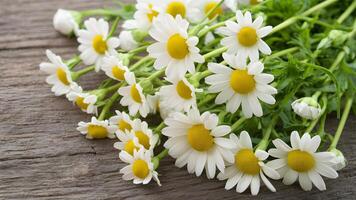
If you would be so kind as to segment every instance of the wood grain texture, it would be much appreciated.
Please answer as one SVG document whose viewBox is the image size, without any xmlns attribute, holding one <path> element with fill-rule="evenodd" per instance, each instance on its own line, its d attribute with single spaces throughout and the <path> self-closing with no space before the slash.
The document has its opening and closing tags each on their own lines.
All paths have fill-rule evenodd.
<svg viewBox="0 0 356 200">
<path fill-rule="evenodd" d="M 224 183 L 202 177 L 198 178 L 188 174 L 186 169 L 177 169 L 172 158 L 164 158 L 159 169 L 162 188 L 152 184 L 145 186 L 137 186 L 129 182 L 122 180 L 119 170 L 124 164 L 118 160 L 118 153 L 112 147 L 114 141 L 110 140 L 93 141 L 87 140 L 75 130 L 78 121 L 87 121 L 90 117 L 81 112 L 63 98 L 56 97 L 50 92 L 50 88 L 45 82 L 45 75 L 39 71 L 38 64 L 45 59 L 45 49 L 51 49 L 65 58 L 69 58 L 76 53 L 76 42 L 59 35 L 52 27 L 52 17 L 57 8 L 76 9 L 82 10 L 112 5 L 110 1 L 89 0 L 0 0 L 0 162 L 0 199 L 157 199 L 179 199 L 183 198 L 196 199 L 287 199 L 351 199 L 355 199 L 356 191 L 356 162 L 355 158 L 356 144 L 356 116 L 350 116 L 340 146 L 348 160 L 348 166 L 340 172 L 340 177 L 335 180 L 326 180 L 328 191 L 320 192 L 314 188 L 311 192 L 303 192 L 298 185 L 284 186 L 278 181 L 272 181 L 279 192 L 271 193 L 263 186 L 258 197 L 252 197 L 249 193 L 239 194 L 233 190 L 229 191 L 224 191 Z M 89 75 L 80 83 L 94 87 L 102 79 L 102 75 Z M 328 125 L 329 131 L 333 132 L 337 124 L 337 119 L 330 119 Z"/>
</svg>

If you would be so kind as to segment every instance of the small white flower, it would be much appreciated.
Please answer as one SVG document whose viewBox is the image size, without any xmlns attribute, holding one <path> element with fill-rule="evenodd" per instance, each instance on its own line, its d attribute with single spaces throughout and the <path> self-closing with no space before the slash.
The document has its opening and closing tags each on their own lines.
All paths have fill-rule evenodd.
<svg viewBox="0 0 356 200">
<path fill-rule="evenodd" d="M 154 65 L 155 69 L 159 70 L 166 67 L 166 76 L 169 78 L 175 77 L 173 76 L 183 77 L 188 70 L 191 74 L 195 72 L 195 67 L 194 62 L 203 63 L 205 58 L 199 54 L 200 49 L 196 47 L 199 40 L 197 37 L 189 37 L 187 32 L 189 25 L 188 21 L 184 20 L 179 14 L 175 19 L 170 15 L 164 14 L 160 14 L 153 23 L 153 26 L 149 33 L 157 42 L 149 46 L 146 50 L 149 52 L 149 56 L 156 58 Z"/>
<path fill-rule="evenodd" d="M 190 84 L 186 78 L 180 78 L 176 77 L 171 79 L 165 79 L 169 82 L 173 84 L 169 85 L 163 86 L 160 89 L 161 105 L 165 107 L 170 108 L 176 111 L 187 111 L 192 107 L 196 108 L 196 97 L 195 92 L 199 92 L 202 90 L 195 89 L 193 85 Z"/>
<path fill-rule="evenodd" d="M 134 150 L 134 152 L 133 156 L 128 153 L 125 151 L 121 151 L 119 155 L 120 159 L 124 162 L 129 164 L 120 170 L 121 171 L 119 172 L 123 174 L 123 179 L 126 180 L 133 180 L 134 185 L 135 184 L 146 184 L 150 182 L 152 178 L 156 181 L 159 186 L 160 182 L 158 178 L 158 173 L 155 171 L 154 166 L 151 160 L 152 160 L 152 154 L 150 151 L 146 151 L 142 148 L 138 151 Z"/>
<path fill-rule="evenodd" d="M 280 139 L 273 140 L 273 143 L 276 148 L 270 149 L 269 154 L 277 159 L 268 162 L 267 165 L 278 171 L 283 179 L 283 184 L 290 185 L 299 179 L 299 183 L 303 190 L 310 191 L 313 184 L 320 190 L 325 190 L 326 187 L 321 175 L 330 178 L 334 179 L 338 177 L 338 173 L 332 167 L 334 164 L 334 154 L 330 152 L 316 152 L 321 142 L 320 136 L 311 137 L 307 132 L 300 138 L 297 131 L 293 131 L 290 137 L 291 147 Z"/>
<path fill-rule="evenodd" d="M 114 37 L 108 37 L 109 30 L 109 26 L 108 22 L 103 19 L 98 20 L 94 18 L 90 18 L 84 22 L 85 30 L 78 30 L 78 41 L 80 44 L 78 50 L 81 52 L 80 57 L 86 65 L 90 65 L 95 64 L 96 66 L 95 71 L 99 71 L 101 67 L 103 57 L 107 54 L 111 54 L 113 55 L 116 53 L 115 50 L 119 45 L 120 43 L 119 39 Z"/>
<path fill-rule="evenodd" d="M 96 103 L 98 98 L 96 95 L 88 93 L 84 93 L 81 87 L 77 85 L 76 85 L 72 87 L 72 91 L 70 91 L 67 95 L 67 99 L 72 102 L 79 107 L 82 111 L 87 113 L 89 114 L 93 114 L 97 115 L 97 106 L 94 104 Z"/>
<path fill-rule="evenodd" d="M 334 150 L 329 151 L 334 154 L 334 163 L 333 168 L 338 171 L 342 169 L 347 166 L 347 161 L 343 154 L 340 150 L 336 149 L 332 149 Z"/>
<path fill-rule="evenodd" d="M 125 151 L 131 155 L 135 155 L 134 154 L 135 149 L 137 152 L 140 148 L 144 147 L 139 143 L 138 139 L 133 131 L 125 131 L 127 132 L 120 131 L 116 131 L 116 134 L 117 138 L 121 141 L 114 143 L 114 148 L 119 149 L 117 150 Z"/>
<path fill-rule="evenodd" d="M 259 51 L 267 55 L 271 54 L 271 49 L 262 39 L 271 32 L 272 28 L 271 26 L 262 27 L 263 19 L 260 15 L 255 21 L 252 21 L 251 13 L 247 11 L 244 16 L 240 10 L 236 12 L 237 23 L 230 21 L 225 22 L 226 27 L 219 28 L 219 33 L 227 36 L 220 41 L 222 45 L 228 48 L 228 53 L 235 53 L 239 54 L 243 57 L 249 57 L 253 61 L 257 61 L 259 58 Z"/>
<path fill-rule="evenodd" d="M 50 63 L 46 62 L 42 62 L 40 65 L 40 70 L 43 71 L 49 75 L 46 79 L 46 82 L 51 85 L 52 85 L 51 91 L 55 93 L 56 96 L 58 96 L 66 94 L 70 92 L 72 87 L 78 84 L 72 81 L 71 74 L 71 73 L 67 65 L 62 61 L 61 57 L 56 55 L 52 52 L 50 50 L 46 50 L 46 54 L 50 62 Z"/>
<path fill-rule="evenodd" d="M 78 125 L 77 130 L 81 132 L 84 135 L 86 135 L 86 138 L 90 139 L 94 139 L 111 138 L 115 138 L 115 134 L 116 127 L 114 126 L 109 125 L 108 120 L 104 120 L 104 121 L 99 120 L 95 117 L 91 117 L 91 122 L 84 122 L 82 121 L 78 123 Z"/>
<path fill-rule="evenodd" d="M 107 76 L 115 80 L 121 81 L 125 80 L 125 78 L 124 74 L 129 71 L 127 66 L 125 66 L 121 60 L 119 58 L 117 53 L 112 54 L 114 55 L 106 55 L 104 58 L 103 56 L 102 69 L 104 71 Z"/>
<path fill-rule="evenodd" d="M 316 100 L 310 97 L 305 97 L 295 100 L 291 105 L 292 107 L 294 112 L 301 117 L 307 119 L 314 120 L 312 119 L 317 119 L 319 116 L 321 111 L 321 107 L 320 106 Z"/>
<path fill-rule="evenodd" d="M 119 112 L 121 111 L 116 110 L 116 115 L 112 116 L 109 120 L 109 124 L 113 126 L 116 126 L 118 130 L 124 133 L 127 131 L 131 131 L 132 129 L 133 123 L 129 115 L 124 112 Z"/>
<path fill-rule="evenodd" d="M 159 9 L 157 1 L 153 0 L 138 0 L 136 6 L 136 11 L 134 15 L 134 19 L 125 21 L 123 25 L 123 28 L 128 29 L 140 29 L 145 31 L 149 30 L 154 20 L 158 15 L 159 13 Z"/>
<path fill-rule="evenodd" d="M 155 135 L 149 127 L 148 129 L 148 125 L 145 121 L 141 121 L 140 119 L 135 119 L 132 123 L 132 130 L 135 135 L 135 137 L 137 137 L 139 144 L 143 146 L 146 150 L 153 151 L 154 148 L 158 141 L 159 137 L 156 133 Z"/>
<path fill-rule="evenodd" d="M 192 4 L 193 1 L 189 0 L 167 0 L 165 1 L 161 1 L 160 4 L 157 4 L 158 10 L 160 14 L 168 14 L 175 18 L 175 17 L 180 16 L 182 17 L 180 18 L 186 18 L 186 19 L 194 21 L 194 20 L 196 17 L 197 13 L 199 13 L 199 10 L 195 7 Z"/>
<path fill-rule="evenodd" d="M 78 21 L 80 20 L 80 13 L 79 13 L 75 11 L 71 11 L 62 9 L 58 9 L 53 18 L 53 24 L 55 29 L 61 33 L 68 36 L 74 33 L 77 34 L 77 32 L 79 29 Z"/>
<path fill-rule="evenodd" d="M 119 36 L 120 44 L 120 48 L 126 51 L 129 51 L 134 49 L 138 47 L 138 43 L 134 38 L 131 31 L 122 31 Z"/>
<path fill-rule="evenodd" d="M 241 58 L 239 55 L 235 56 L 224 53 L 223 58 L 233 69 L 224 65 L 216 63 L 208 63 L 209 70 L 214 73 L 214 74 L 206 78 L 205 81 L 207 84 L 211 85 L 208 89 L 209 92 L 214 93 L 219 93 L 215 100 L 215 104 L 221 104 L 227 102 L 226 106 L 226 110 L 232 113 L 236 112 L 238 108 L 242 105 L 242 110 L 245 117 L 250 118 L 253 114 L 259 117 L 263 115 L 263 111 L 259 100 L 269 104 L 274 104 L 275 100 L 272 95 L 277 93 L 277 90 L 268 84 L 275 80 L 273 75 L 263 73 L 264 65 L 260 62 L 252 62 L 247 65 L 246 62 L 246 58 Z"/>
<path fill-rule="evenodd" d="M 147 95 L 147 99 L 149 106 L 150 110 L 150 113 L 155 114 L 160 110 L 160 97 L 159 92 L 156 92 L 155 95 Z"/>
<path fill-rule="evenodd" d="M 215 38 L 214 34 L 212 32 L 208 32 L 205 37 L 204 40 L 204 44 L 206 45 L 213 41 Z"/>
<path fill-rule="evenodd" d="M 268 158 L 269 154 L 262 150 L 257 150 L 254 152 L 251 139 L 249 135 L 246 131 L 242 131 L 239 138 L 234 134 L 230 134 L 230 139 L 234 142 L 235 146 L 233 152 L 235 155 L 235 159 L 231 166 L 227 167 L 224 173 L 220 173 L 218 177 L 219 180 L 227 180 L 225 187 L 226 190 L 231 190 L 236 184 L 236 192 L 242 193 L 250 186 L 252 195 L 257 195 L 259 191 L 260 185 L 260 178 L 264 183 L 273 193 L 277 190 L 274 187 L 269 181 L 267 177 L 274 179 L 280 179 L 278 172 L 264 164 L 264 161 Z"/>
<path fill-rule="evenodd" d="M 139 112 L 142 117 L 146 117 L 149 112 L 149 106 L 145 96 L 143 93 L 142 88 L 137 82 L 136 84 L 135 76 L 132 72 L 129 72 L 125 73 L 125 79 L 129 86 L 127 86 L 119 88 L 118 93 L 122 96 L 123 96 L 121 100 L 120 99 L 120 104 L 124 106 L 128 106 L 129 112 L 130 115 L 133 116 L 137 114 Z"/>
<path fill-rule="evenodd" d="M 213 9 L 219 4 L 220 0 L 194 0 L 196 1 L 191 1 L 190 5 L 191 3 L 192 8 L 197 8 L 192 10 L 194 13 L 194 15 L 190 18 L 193 18 L 192 21 L 197 22 L 199 22 L 205 18 L 212 9 Z M 208 18 L 211 19 L 222 14 L 223 13 L 223 9 L 222 6 L 218 6 L 209 16 Z"/>
<path fill-rule="evenodd" d="M 206 176 L 210 179 L 215 177 L 216 167 L 223 173 L 225 166 L 225 161 L 232 162 L 234 161 L 234 157 L 230 149 L 234 148 L 234 144 L 230 139 L 223 137 L 231 132 L 231 127 L 224 125 L 218 125 L 218 117 L 214 114 L 205 111 L 201 116 L 198 109 L 192 109 L 187 112 L 187 115 L 177 112 L 173 113 L 164 121 L 167 126 L 162 130 L 162 134 L 168 137 L 168 139 L 163 146 L 169 150 L 169 155 L 176 159 L 175 165 L 180 168 L 186 165 L 189 173 L 194 173 L 195 171 L 196 176 L 200 176 L 205 167 Z"/>
</svg>

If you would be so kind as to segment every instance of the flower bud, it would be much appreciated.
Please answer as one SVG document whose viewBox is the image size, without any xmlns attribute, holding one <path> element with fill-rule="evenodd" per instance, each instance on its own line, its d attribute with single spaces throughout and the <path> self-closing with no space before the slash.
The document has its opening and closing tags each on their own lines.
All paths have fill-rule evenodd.
<svg viewBox="0 0 356 200">
<path fill-rule="evenodd" d="M 301 117 L 306 119 L 310 119 L 312 120 L 318 118 L 320 114 L 321 110 L 321 108 L 317 101 L 313 98 L 309 97 L 306 97 L 295 100 L 291 105 L 295 113 Z"/>
<path fill-rule="evenodd" d="M 345 158 L 343 154 L 340 150 L 336 149 L 331 149 L 333 150 L 329 151 L 335 155 L 335 157 L 333 161 L 336 163 L 332 166 L 335 170 L 339 170 L 338 171 L 342 169 L 346 166 L 347 162 L 347 160 Z"/>
<path fill-rule="evenodd" d="M 138 43 L 134 38 L 131 31 L 122 31 L 119 36 L 120 42 L 121 42 L 120 46 L 123 50 L 128 51 L 129 51 L 138 47 Z"/>
<path fill-rule="evenodd" d="M 53 18 L 53 24 L 55 29 L 59 32 L 65 35 L 69 36 L 73 34 L 74 33 L 75 35 L 79 28 L 79 25 L 78 25 L 81 19 L 81 15 L 79 12 L 66 10 L 62 9 L 58 9 L 56 13 Z"/>
</svg>

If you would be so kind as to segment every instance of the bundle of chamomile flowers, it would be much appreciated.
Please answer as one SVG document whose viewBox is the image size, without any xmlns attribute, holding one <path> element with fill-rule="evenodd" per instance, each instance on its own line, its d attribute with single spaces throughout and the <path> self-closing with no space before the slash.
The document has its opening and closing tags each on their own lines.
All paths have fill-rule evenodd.
<svg viewBox="0 0 356 200">
<path fill-rule="evenodd" d="M 175 165 L 180 168 L 186 167 L 189 174 L 200 176 L 205 173 L 208 179 L 216 178 L 226 182 L 225 190 L 235 189 L 239 194 L 250 188 L 251 195 L 257 195 L 262 184 L 272 191 L 277 191 L 270 181 L 281 179 L 286 186 L 298 182 L 303 190 L 310 191 L 314 185 L 319 190 L 327 189 L 323 177 L 334 179 L 338 177 L 337 171 L 345 167 L 346 161 L 341 151 L 336 148 L 353 103 L 354 91 L 355 65 L 349 64 L 355 58 L 350 43 L 354 42 L 355 24 L 351 14 L 356 6 L 355 1 L 339 2 L 335 0 L 318 1 L 268 0 L 138 0 L 135 5 L 118 3 L 117 8 L 77 11 L 59 9 L 53 19 L 54 28 L 66 36 L 77 38 L 79 54 L 66 61 L 51 51 L 46 51 L 49 62 L 40 63 L 40 70 L 48 74 L 46 82 L 52 86 L 52 92 L 57 96 L 64 96 L 82 111 L 92 115 L 91 121 L 78 123 L 77 130 L 88 139 L 100 139 L 109 138 L 117 140 L 113 147 L 119 151 L 119 159 L 127 165 L 120 170 L 123 179 L 138 184 L 147 184 L 154 181 L 159 185 L 159 161 L 168 155 L 175 159 Z M 104 73 L 107 77 L 95 90 L 85 90 L 79 84 L 79 79 L 89 73 Z M 340 117 L 339 126 L 334 134 L 325 132 L 324 125 L 329 114 Z M 326 9 L 335 9 L 327 13 Z"/>
</svg>

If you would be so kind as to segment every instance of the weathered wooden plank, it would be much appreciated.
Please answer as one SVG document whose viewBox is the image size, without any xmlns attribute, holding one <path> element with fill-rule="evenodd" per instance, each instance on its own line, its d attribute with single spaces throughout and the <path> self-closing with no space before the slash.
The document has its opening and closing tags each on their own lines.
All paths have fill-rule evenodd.
<svg viewBox="0 0 356 200">
<path fill-rule="evenodd" d="M 0 5 L 0 137 L 0 199 L 156 199 L 179 198 L 202 199 L 234 199 L 238 198 L 253 199 L 248 193 L 238 194 L 234 191 L 225 191 L 223 182 L 208 179 L 187 174 L 187 170 L 175 168 L 173 159 L 168 158 L 164 159 L 159 170 L 163 186 L 159 187 L 154 184 L 146 186 L 137 186 L 123 180 L 118 172 L 123 165 L 118 159 L 118 152 L 112 148 L 113 140 L 94 141 L 87 140 L 75 130 L 78 121 L 88 120 L 89 116 L 82 113 L 63 98 L 59 98 L 50 93 L 50 88 L 44 81 L 45 75 L 38 70 L 38 64 L 45 59 L 44 50 L 48 48 L 67 58 L 76 53 L 76 42 L 61 36 L 52 29 L 52 16 L 57 8 L 82 9 L 101 7 L 105 5 L 112 5 L 110 1 L 90 0 L 64 0 L 58 1 L 36 0 L 1 0 Z M 356 162 L 355 158 L 356 144 L 356 117 L 352 116 L 348 121 L 340 146 L 349 161 L 348 167 L 340 172 L 340 177 L 336 180 L 327 180 L 328 191 L 320 192 L 314 189 L 310 192 L 303 192 L 297 185 L 285 187 L 278 181 L 273 182 L 278 189 L 278 193 L 272 193 L 263 187 L 258 198 L 269 199 L 284 199 L 288 197 L 292 199 L 354 199 L 356 178 Z M 102 79 L 102 75 L 90 75 L 81 83 L 92 87 Z M 337 119 L 331 119 L 328 125 L 330 132 L 334 131 L 337 124 Z"/>
</svg>

